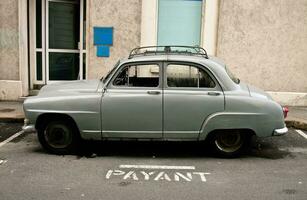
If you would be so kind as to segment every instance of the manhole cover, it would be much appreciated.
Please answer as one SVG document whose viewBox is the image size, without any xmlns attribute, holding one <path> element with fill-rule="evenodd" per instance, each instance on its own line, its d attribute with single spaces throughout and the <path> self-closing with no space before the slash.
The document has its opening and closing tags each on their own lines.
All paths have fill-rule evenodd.
<svg viewBox="0 0 307 200">
<path fill-rule="evenodd" d="M 295 194 L 296 192 L 296 190 L 294 189 L 284 189 L 283 192 L 287 194 Z"/>
</svg>

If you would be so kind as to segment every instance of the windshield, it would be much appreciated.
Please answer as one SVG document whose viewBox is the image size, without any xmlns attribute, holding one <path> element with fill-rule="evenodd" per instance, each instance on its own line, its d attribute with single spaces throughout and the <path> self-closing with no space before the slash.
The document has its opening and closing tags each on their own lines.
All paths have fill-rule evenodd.
<svg viewBox="0 0 307 200">
<path fill-rule="evenodd" d="M 232 80 L 234 83 L 239 84 L 240 83 L 240 79 L 236 77 L 235 76 L 229 69 L 228 67 L 225 67 L 226 71 L 228 75 Z"/>
<path fill-rule="evenodd" d="M 106 81 L 115 70 L 120 63 L 120 60 L 118 60 L 114 67 L 110 70 L 104 78 L 102 76 L 101 81 L 102 79 L 104 84 Z"/>
</svg>

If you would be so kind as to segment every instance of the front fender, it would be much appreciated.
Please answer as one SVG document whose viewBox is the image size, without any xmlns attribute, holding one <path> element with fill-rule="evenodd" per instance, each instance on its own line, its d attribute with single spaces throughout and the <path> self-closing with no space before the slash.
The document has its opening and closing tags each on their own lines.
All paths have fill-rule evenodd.
<svg viewBox="0 0 307 200">
<path fill-rule="evenodd" d="M 100 111 L 101 93 L 90 93 L 88 94 L 84 94 L 68 96 L 41 97 L 37 96 L 26 99 L 24 103 L 24 111 L 27 119 L 28 119 L 30 124 L 36 124 L 38 117 L 44 114 L 62 114 L 67 115 L 73 119 L 78 127 L 79 128 L 81 137 L 85 139 L 101 139 L 101 126 Z"/>
</svg>

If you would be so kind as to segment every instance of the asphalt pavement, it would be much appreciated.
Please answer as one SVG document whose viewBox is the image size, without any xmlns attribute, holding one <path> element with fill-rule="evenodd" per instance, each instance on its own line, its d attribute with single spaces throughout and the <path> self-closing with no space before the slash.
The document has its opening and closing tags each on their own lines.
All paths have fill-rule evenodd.
<svg viewBox="0 0 307 200">
<path fill-rule="evenodd" d="M 21 131 L 22 127 L 22 124 L 20 123 L 8 123 L 0 122 L 0 142 L 2 142 L 8 138 L 13 135 L 17 132 Z"/>
<path fill-rule="evenodd" d="M 306 131 L 301 135 L 294 129 L 290 129 L 289 133 L 284 136 L 260 139 L 254 137 L 251 147 L 250 152 L 240 158 L 230 159 L 216 158 L 202 143 L 188 142 L 157 142 L 153 143 L 147 142 L 87 142 L 83 144 L 83 150 L 77 155 L 68 155 L 62 156 L 47 154 L 38 143 L 35 133 L 23 134 L 0 147 L 0 200 L 12 199 L 16 200 L 39 199 L 101 199 L 105 200 L 130 199 L 198 199 L 298 199 L 307 200 L 307 139 L 303 137 Z M 20 130 L 21 124 L 9 124 L 1 123 L 0 127 L 1 143 Z"/>
</svg>

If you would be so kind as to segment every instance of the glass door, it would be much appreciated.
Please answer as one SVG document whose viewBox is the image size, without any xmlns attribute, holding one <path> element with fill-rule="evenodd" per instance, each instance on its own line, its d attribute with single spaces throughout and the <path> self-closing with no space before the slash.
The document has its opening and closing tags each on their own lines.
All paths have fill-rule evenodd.
<svg viewBox="0 0 307 200">
<path fill-rule="evenodd" d="M 80 16 L 82 11 L 79 1 L 60 1 L 48 0 L 46 7 L 46 73 L 47 83 L 61 81 L 82 79 L 82 68 L 80 64 L 80 60 L 83 56 L 82 57 L 83 42 L 80 42 L 81 34 L 84 30 L 80 31 L 80 21 L 83 21 Z"/>
</svg>

